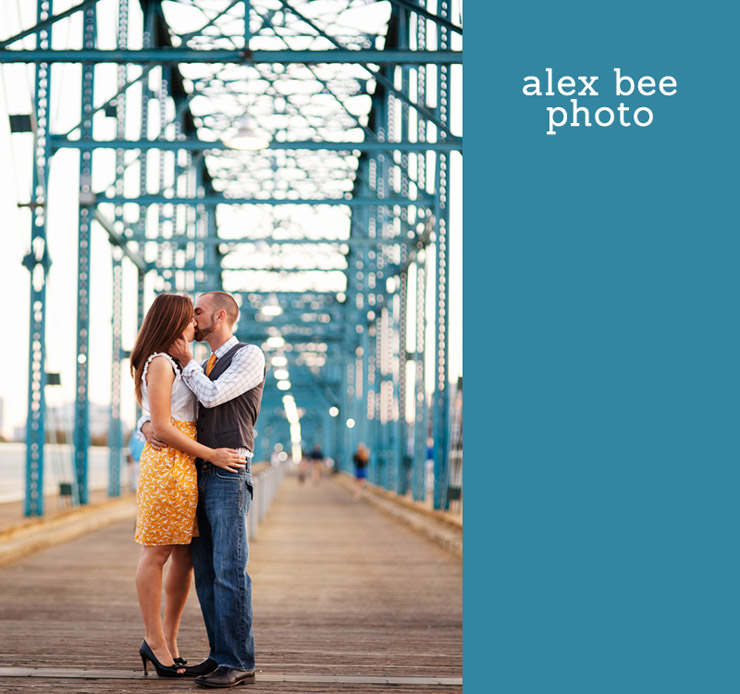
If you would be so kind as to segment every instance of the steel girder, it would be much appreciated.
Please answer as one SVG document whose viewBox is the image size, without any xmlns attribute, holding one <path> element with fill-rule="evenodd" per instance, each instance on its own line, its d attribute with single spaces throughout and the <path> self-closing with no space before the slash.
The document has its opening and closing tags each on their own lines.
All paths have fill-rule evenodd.
<svg viewBox="0 0 740 694">
<path fill-rule="evenodd" d="M 113 344 L 110 494 L 117 494 L 120 456 L 120 365 L 124 356 L 122 263 L 132 261 L 138 269 L 137 316 L 140 324 L 147 296 L 153 291 L 203 291 L 223 288 L 238 293 L 242 315 L 238 337 L 262 344 L 269 359 L 285 358 L 296 404 L 327 448 L 332 441 L 339 466 L 348 471 L 353 449 L 363 439 L 374 452 L 370 475 L 378 483 L 424 498 L 422 478 L 431 413 L 435 442 L 435 507 L 446 506 L 449 395 L 447 381 L 449 154 L 462 148 L 462 139 L 450 131 L 450 66 L 461 62 L 462 52 L 451 49 L 450 34 L 462 32 L 451 20 L 449 0 L 439 0 L 433 13 L 423 3 L 397 0 L 375 30 L 332 23 L 353 13 L 378 12 L 378 6 L 365 0 L 337 0 L 334 13 L 300 0 L 261 3 L 214 2 L 205 9 L 183 2 L 203 14 L 201 26 L 184 26 L 175 3 L 140 0 L 144 31 L 137 50 L 129 48 L 128 23 L 135 4 L 119 0 L 117 46 L 96 46 L 94 13 L 108 2 L 88 0 L 56 17 L 40 12 L 37 26 L 20 33 L 40 36 L 35 50 L 8 49 L 22 34 L 0 42 L 0 62 L 35 62 L 43 80 L 46 61 L 83 63 L 81 119 L 78 127 L 59 135 L 38 126 L 44 100 L 36 99 L 36 158 L 43 173 L 53 152 L 70 146 L 81 151 L 78 319 L 77 417 L 75 435 L 77 480 L 83 503 L 87 494 L 87 398 L 90 270 L 89 227 L 95 219 L 106 229 L 113 247 Z M 43 459 L 43 367 L 43 323 L 32 313 L 31 340 L 37 349 L 28 381 L 36 388 L 29 399 L 29 450 L 38 458 L 26 466 L 38 476 Z M 247 154 L 234 152 L 220 142 L 243 112 L 256 116 L 272 142 L 267 150 Z M 49 27 L 77 10 L 84 14 L 84 43 L 77 49 L 51 49 Z M 120 64 L 114 93 L 93 94 L 95 65 L 106 61 Z M 101 188 L 92 166 L 94 151 L 115 150 L 114 182 Z M 436 288 L 435 343 L 425 345 L 427 293 Z M 435 356 L 435 388 L 431 402 L 424 385 L 425 357 L 432 349 Z M 42 243 L 26 261 L 37 276 L 45 274 L 49 260 Z M 294 262 L 307 254 L 328 259 L 320 274 Z M 111 110 L 117 121 L 114 139 L 100 137 L 100 121 Z M 272 258 L 264 267 L 240 260 L 245 252 Z M 282 316 L 264 316 L 266 303 L 278 302 Z M 32 240 L 44 239 L 42 216 L 32 229 Z M 127 124 L 138 117 L 140 137 L 132 140 Z M 140 109 L 126 108 L 132 94 L 140 100 Z M 125 181 L 138 169 L 138 189 Z M 340 410 L 337 417 L 329 417 L 327 404 Z M 43 177 L 35 199 L 43 200 Z M 308 232 L 318 222 L 321 233 Z"/>
<path fill-rule="evenodd" d="M 115 63 L 128 64 L 180 64 L 197 63 L 278 64 L 295 63 L 303 65 L 314 64 L 345 64 L 364 63 L 380 65 L 413 64 L 417 65 L 438 64 L 462 64 L 462 51 L 429 51 L 425 52 L 393 50 L 329 50 L 285 51 L 201 50 L 170 48 L 161 49 L 111 50 L 89 49 L 70 50 L 54 49 L 0 50 L 0 63 L 20 62 L 37 63 L 49 62 L 95 64 Z"/>
<path fill-rule="evenodd" d="M 430 143 L 406 140 L 391 143 L 366 141 L 356 142 L 309 141 L 271 142 L 267 148 L 271 150 L 319 150 L 349 152 L 370 152 L 383 151 L 388 153 L 399 152 L 449 152 L 462 150 L 462 141 L 459 137 L 446 141 Z M 156 140 L 128 140 L 121 138 L 110 140 L 75 140 L 58 136 L 51 136 L 51 151 L 63 148 L 72 148 L 80 151 L 105 148 L 143 151 L 152 149 L 161 150 L 230 151 L 229 146 L 223 142 L 213 142 L 195 139 L 184 139 L 168 141 Z"/>
<path fill-rule="evenodd" d="M 50 112 L 49 102 L 50 86 L 50 64 L 41 62 L 36 68 L 34 88 L 34 102 L 36 106 L 33 156 L 35 164 L 32 168 L 32 181 L 30 205 L 32 213 L 31 234 L 31 249 L 24 262 L 31 275 L 30 298 L 29 338 L 28 409 L 26 431 L 26 486 L 24 511 L 26 516 L 43 514 L 44 489 L 45 397 L 46 373 L 45 369 L 46 283 L 50 262 L 47 246 L 47 212 L 46 208 L 48 180 Z M 51 15 L 50 8 L 43 0 L 37 0 L 37 21 L 41 28 L 37 35 L 37 46 L 47 49 L 51 44 L 51 29 L 47 22 Z"/>
</svg>

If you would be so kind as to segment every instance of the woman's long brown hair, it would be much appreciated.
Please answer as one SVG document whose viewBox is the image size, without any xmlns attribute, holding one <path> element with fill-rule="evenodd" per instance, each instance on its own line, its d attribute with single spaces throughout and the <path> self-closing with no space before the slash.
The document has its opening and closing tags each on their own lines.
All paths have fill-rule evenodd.
<svg viewBox="0 0 740 694">
<path fill-rule="evenodd" d="M 188 296 L 164 293 L 157 296 L 146 314 L 130 357 L 130 370 L 135 382 L 135 392 L 138 401 L 141 405 L 142 391 L 142 377 L 148 357 L 157 352 L 165 352 L 181 336 L 193 317 L 193 302 Z"/>
</svg>

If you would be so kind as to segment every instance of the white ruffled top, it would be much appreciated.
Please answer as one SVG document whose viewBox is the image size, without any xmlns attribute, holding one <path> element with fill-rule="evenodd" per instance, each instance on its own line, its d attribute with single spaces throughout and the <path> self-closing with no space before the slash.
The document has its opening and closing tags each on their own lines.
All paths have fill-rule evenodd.
<svg viewBox="0 0 740 694">
<path fill-rule="evenodd" d="M 197 421 L 197 400 L 195 396 L 182 379 L 181 372 L 174 359 L 168 353 L 154 353 L 147 359 L 142 376 L 142 408 L 150 412 L 146 379 L 149 365 L 155 357 L 163 357 L 169 361 L 175 373 L 175 379 L 172 385 L 171 394 L 171 420 L 193 422 Z"/>
</svg>

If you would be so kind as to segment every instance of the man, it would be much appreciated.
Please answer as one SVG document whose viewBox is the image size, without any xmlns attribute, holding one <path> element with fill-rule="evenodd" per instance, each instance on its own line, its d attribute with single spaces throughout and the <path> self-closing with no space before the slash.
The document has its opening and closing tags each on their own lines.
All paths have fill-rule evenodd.
<svg viewBox="0 0 740 694">
<path fill-rule="evenodd" d="M 224 688 L 254 682 L 254 644 L 252 628 L 251 581 L 246 569 L 248 558 L 248 543 L 246 521 L 253 493 L 251 467 L 254 445 L 253 427 L 259 412 L 265 377 L 265 358 L 259 346 L 240 344 L 233 335 L 233 327 L 238 317 L 238 307 L 232 296 L 223 292 L 208 292 L 197 299 L 194 310 L 196 324 L 195 339 L 209 343 L 212 353 L 205 368 L 194 360 L 184 340 L 178 340 L 168 352 L 183 365 L 182 378 L 200 402 L 197 426 L 197 441 L 212 447 L 232 447 L 245 456 L 245 465 L 235 474 L 197 458 L 199 496 L 197 515 L 200 536 L 191 541 L 196 588 L 210 645 L 209 657 L 198 665 L 186 668 L 186 675 L 196 676 L 195 683 L 205 687 Z M 149 424 L 144 424 L 142 431 L 151 443 L 158 444 L 150 435 Z"/>
<path fill-rule="evenodd" d="M 324 456 L 320 444 L 316 443 L 309 455 L 312 465 L 312 479 L 314 484 L 319 484 L 321 475 L 321 471 L 324 461 Z"/>
</svg>

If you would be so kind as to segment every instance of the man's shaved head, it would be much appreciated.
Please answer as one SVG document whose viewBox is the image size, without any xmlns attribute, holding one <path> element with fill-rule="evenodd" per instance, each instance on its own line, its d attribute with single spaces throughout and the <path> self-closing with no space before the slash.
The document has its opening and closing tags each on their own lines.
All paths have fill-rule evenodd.
<svg viewBox="0 0 740 694">
<path fill-rule="evenodd" d="M 234 298 L 229 293 L 218 291 L 204 293 L 201 297 L 208 298 L 215 311 L 225 310 L 227 321 L 232 328 L 238 319 L 239 311 L 238 306 Z"/>
</svg>

